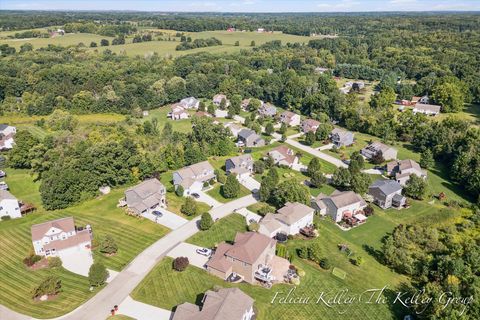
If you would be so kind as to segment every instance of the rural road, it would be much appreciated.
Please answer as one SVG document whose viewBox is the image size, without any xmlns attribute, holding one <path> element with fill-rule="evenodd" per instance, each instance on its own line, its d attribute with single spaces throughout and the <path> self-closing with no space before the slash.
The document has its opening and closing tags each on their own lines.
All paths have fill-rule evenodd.
<svg viewBox="0 0 480 320">
<path fill-rule="evenodd" d="M 142 252 L 125 268 L 104 288 L 96 295 L 79 307 L 68 314 L 54 319 L 79 320 L 104 320 L 109 316 L 109 312 L 112 307 L 119 304 L 124 301 L 156 264 L 173 248 L 199 231 L 197 224 L 201 217 L 197 217 L 160 239 Z M 210 210 L 213 220 L 224 218 L 236 210 L 252 205 L 258 201 L 253 195 L 249 195 L 224 204 Z M 28 320 L 34 318 L 20 314 L 5 307 L 0 304 L 0 320 Z"/>
</svg>

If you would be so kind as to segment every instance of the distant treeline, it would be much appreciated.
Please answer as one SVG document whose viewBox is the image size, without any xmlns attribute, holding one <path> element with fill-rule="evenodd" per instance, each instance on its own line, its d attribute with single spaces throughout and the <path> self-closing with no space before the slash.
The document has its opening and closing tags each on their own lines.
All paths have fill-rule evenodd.
<svg viewBox="0 0 480 320">
<path fill-rule="evenodd" d="M 176 48 L 177 51 L 183 51 L 188 50 L 205 47 L 216 46 L 222 45 L 222 41 L 221 41 L 214 37 L 210 37 L 212 38 L 202 39 L 196 39 L 192 41 L 182 41 Z"/>
</svg>

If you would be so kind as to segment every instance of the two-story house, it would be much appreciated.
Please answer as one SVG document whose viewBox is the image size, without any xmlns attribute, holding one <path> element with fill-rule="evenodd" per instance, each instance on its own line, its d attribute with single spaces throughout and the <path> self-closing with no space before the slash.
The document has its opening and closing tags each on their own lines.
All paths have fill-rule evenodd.
<svg viewBox="0 0 480 320">
<path fill-rule="evenodd" d="M 331 132 L 330 134 L 330 138 L 333 144 L 338 148 L 345 146 L 349 146 L 353 144 L 354 142 L 354 135 L 352 132 L 338 128 L 334 128 Z"/>
<path fill-rule="evenodd" d="M 73 217 L 67 217 L 31 226 L 31 236 L 35 254 L 43 256 L 57 256 L 62 253 L 89 250 L 91 249 L 92 232 L 89 226 L 82 230 L 78 230 L 76 229 Z"/>
<path fill-rule="evenodd" d="M 209 181 L 216 178 L 214 171 L 214 169 L 208 161 L 205 161 L 185 167 L 173 173 L 173 182 L 176 189 L 180 184 L 184 190 L 184 195 L 189 195 L 196 192 L 200 191 L 204 188 L 204 184 Z"/>
<path fill-rule="evenodd" d="M 394 148 L 384 144 L 380 142 L 373 142 L 371 143 L 361 150 L 361 154 L 366 158 L 368 159 L 372 159 L 375 155 L 380 153 L 383 157 L 384 160 L 392 160 L 397 158 L 397 153 L 398 151 Z"/>
<path fill-rule="evenodd" d="M 0 124 L 0 150 L 7 150 L 12 149 L 15 143 L 14 140 L 14 136 L 16 133 L 16 127 L 11 126 L 4 124 Z"/>
<path fill-rule="evenodd" d="M 199 107 L 200 101 L 197 99 L 193 97 L 189 97 L 181 100 L 178 104 L 179 105 L 185 109 L 198 109 Z"/>
<path fill-rule="evenodd" d="M 185 119 L 189 118 L 189 113 L 181 106 L 177 103 L 171 106 L 171 112 L 167 115 L 173 120 L 178 120 Z"/>
<path fill-rule="evenodd" d="M 230 105 L 230 101 L 228 100 L 226 95 L 222 94 L 217 94 L 213 97 L 212 101 L 217 107 L 221 106 L 223 100 L 224 102 L 225 100 L 225 108 L 226 108 Z"/>
<path fill-rule="evenodd" d="M 320 122 L 312 119 L 306 119 L 301 122 L 301 129 L 303 133 L 314 132 L 316 132 L 319 126 L 320 126 Z"/>
<path fill-rule="evenodd" d="M 156 178 L 152 178 L 144 181 L 141 183 L 125 191 L 125 200 L 127 207 L 138 215 L 144 214 L 158 207 L 166 207 L 166 189 L 164 185 Z"/>
<path fill-rule="evenodd" d="M 234 244 L 230 244 L 223 242 L 218 245 L 215 252 L 206 265 L 207 270 L 211 273 L 225 280 L 229 278 L 232 274 L 242 277 L 244 281 L 252 284 L 257 281 L 266 282 L 271 282 L 283 279 L 283 275 L 288 271 L 289 261 L 275 255 L 276 244 L 276 240 L 256 232 L 246 232 L 244 233 L 237 233 L 235 237 Z M 275 271 L 273 265 L 277 268 Z"/>
<path fill-rule="evenodd" d="M 265 146 L 265 140 L 259 135 L 254 131 L 250 129 L 242 129 L 238 134 L 238 142 L 242 145 L 248 147 L 258 147 Z"/>
<path fill-rule="evenodd" d="M 216 291 L 208 290 L 203 297 L 201 307 L 187 302 L 177 306 L 174 314 L 172 320 L 253 320 L 255 314 L 253 308 L 254 300 L 237 288 L 222 288 Z"/>
<path fill-rule="evenodd" d="M 280 122 L 284 123 L 288 126 L 296 126 L 300 125 L 301 120 L 300 115 L 297 114 L 290 111 L 284 111 L 280 116 Z"/>
<path fill-rule="evenodd" d="M 368 193 L 373 197 L 375 205 L 376 204 L 383 209 L 387 209 L 393 207 L 400 208 L 404 206 L 406 202 L 406 198 L 402 194 L 403 187 L 396 181 L 392 180 L 381 180 L 381 179 L 374 182 L 369 188 Z"/>
<path fill-rule="evenodd" d="M 427 170 L 422 170 L 419 164 L 413 160 L 409 159 L 404 160 L 395 160 L 387 163 L 386 168 L 386 172 L 388 176 L 394 177 L 397 182 L 401 185 L 404 186 L 409 179 L 410 175 L 414 174 L 421 178 L 425 179 L 427 175 Z"/>
<path fill-rule="evenodd" d="M 259 109 L 258 110 L 259 115 L 263 117 L 275 117 L 275 116 L 277 113 L 277 108 L 273 105 L 267 102 L 268 103 L 263 103 Z"/>
<path fill-rule="evenodd" d="M 329 196 L 323 195 L 325 194 L 320 194 L 312 201 L 312 205 L 317 211 L 320 215 L 330 215 L 335 222 L 339 222 L 343 220 L 345 216 L 350 217 L 354 217 L 359 214 L 363 214 L 363 209 L 368 205 L 361 196 L 352 191 L 345 191 L 343 192 L 336 190 Z"/>
<path fill-rule="evenodd" d="M 252 156 L 249 154 L 246 154 L 234 157 L 233 157 L 226 160 L 225 164 L 226 172 L 229 174 L 236 174 L 238 178 L 243 178 L 241 177 L 250 176 L 253 172 L 253 165 L 254 161 Z"/>
<path fill-rule="evenodd" d="M 285 145 L 281 145 L 277 147 L 268 152 L 267 155 L 273 159 L 274 164 L 279 165 L 284 165 L 290 167 L 291 167 L 296 164 L 298 164 L 299 160 L 298 156 L 296 156 L 295 151 L 289 148 Z"/>
<path fill-rule="evenodd" d="M 11 218 L 20 218 L 21 216 L 21 211 L 20 206 L 18 201 L 9 191 L 5 190 L 0 190 L 0 218 L 5 216 L 9 216 Z"/>
<path fill-rule="evenodd" d="M 279 233 L 283 233 L 289 235 L 295 235 L 300 233 L 300 229 L 313 225 L 313 219 L 315 210 L 312 208 L 303 204 L 296 202 L 293 203 L 287 202 L 284 207 L 278 209 L 276 214 L 269 213 L 260 221 L 258 232 L 272 238 L 276 236 Z"/>
</svg>

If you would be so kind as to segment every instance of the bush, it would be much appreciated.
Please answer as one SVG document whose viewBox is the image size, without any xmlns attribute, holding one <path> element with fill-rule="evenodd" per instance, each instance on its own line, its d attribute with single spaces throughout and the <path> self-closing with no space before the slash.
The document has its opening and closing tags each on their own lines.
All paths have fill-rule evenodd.
<svg viewBox="0 0 480 320">
<path fill-rule="evenodd" d="M 177 196 L 182 197 L 184 193 L 184 188 L 180 185 L 178 185 L 175 191 L 175 192 Z"/>
<path fill-rule="evenodd" d="M 221 170 L 216 169 L 215 172 L 216 177 L 218 182 L 224 184 L 226 182 L 227 178 L 227 177 L 223 171 Z"/>
<path fill-rule="evenodd" d="M 189 265 L 189 259 L 186 257 L 178 257 L 174 259 L 173 264 L 173 269 L 180 272 L 184 271 Z"/>
<path fill-rule="evenodd" d="M 231 174 L 227 177 L 226 183 L 222 186 L 221 192 L 222 190 L 222 195 L 226 198 L 234 198 L 238 196 L 240 192 L 241 187 L 240 184 L 235 175 Z"/>
<path fill-rule="evenodd" d="M 358 256 L 355 258 L 351 259 L 352 264 L 357 265 L 355 266 L 359 266 L 363 264 L 364 262 L 364 261 L 363 257 L 359 256 Z"/>
<path fill-rule="evenodd" d="M 374 208 L 369 204 L 368 206 L 363 209 L 364 214 L 368 217 L 369 216 L 373 215 L 374 213 Z"/>
<path fill-rule="evenodd" d="M 304 277 L 306 273 L 305 272 L 303 269 L 297 267 L 297 275 L 300 277 Z"/>
<path fill-rule="evenodd" d="M 202 214 L 199 227 L 200 227 L 201 230 L 206 230 L 210 229 L 214 222 L 211 216 L 208 212 L 206 212 Z"/>
<path fill-rule="evenodd" d="M 329 260 L 327 260 L 329 259 L 325 257 L 321 259 L 320 260 L 319 264 L 322 269 L 329 270 L 331 268 L 331 264 Z"/>
<path fill-rule="evenodd" d="M 255 232 L 259 230 L 259 224 L 255 222 L 253 222 L 249 224 L 248 227 L 248 231 L 255 231 Z"/>
<path fill-rule="evenodd" d="M 49 257 L 48 260 L 48 267 L 51 268 L 60 268 L 62 265 L 62 260 L 58 257 Z"/>
<path fill-rule="evenodd" d="M 299 248 L 298 247 L 297 252 L 298 256 L 302 259 L 308 259 L 309 257 L 309 253 L 308 246 L 304 246 Z"/>
<path fill-rule="evenodd" d="M 34 299 L 40 297 L 44 295 L 54 295 L 58 294 L 61 290 L 61 280 L 55 275 L 51 275 L 46 278 L 36 287 L 32 290 L 32 298 Z"/>
<path fill-rule="evenodd" d="M 6 221 L 11 220 L 11 217 L 8 215 L 3 216 L 1 217 L 1 221 Z"/>
<path fill-rule="evenodd" d="M 258 210 L 257 213 L 262 216 L 264 216 L 268 213 L 273 213 L 275 212 L 275 208 L 274 207 L 267 204 L 263 204 Z"/>
<path fill-rule="evenodd" d="M 42 259 L 42 257 L 38 255 L 37 255 L 32 254 L 25 258 L 24 258 L 23 262 L 26 266 L 30 267 L 34 265 L 36 263 Z"/>
<path fill-rule="evenodd" d="M 196 215 L 198 210 L 197 203 L 192 197 L 187 197 L 184 204 L 182 205 L 180 209 L 181 213 L 182 213 L 188 216 L 192 216 Z"/>
<path fill-rule="evenodd" d="M 90 267 L 88 275 L 89 281 L 91 286 L 100 286 L 104 284 L 108 278 L 109 274 L 108 270 L 106 268 L 103 264 L 99 262 L 94 262 Z"/>
<path fill-rule="evenodd" d="M 103 239 L 100 244 L 100 252 L 104 253 L 105 254 L 113 254 L 117 253 L 118 249 L 118 245 L 116 243 L 114 239 L 111 235 L 106 235 Z"/>
<path fill-rule="evenodd" d="M 259 160 L 256 160 L 253 165 L 253 169 L 256 174 L 263 174 L 265 170 L 265 165 L 263 161 Z"/>
<path fill-rule="evenodd" d="M 321 245 L 318 243 L 314 243 L 308 247 L 308 259 L 313 261 L 317 263 L 320 263 L 320 261 L 323 257 L 323 251 Z"/>
</svg>

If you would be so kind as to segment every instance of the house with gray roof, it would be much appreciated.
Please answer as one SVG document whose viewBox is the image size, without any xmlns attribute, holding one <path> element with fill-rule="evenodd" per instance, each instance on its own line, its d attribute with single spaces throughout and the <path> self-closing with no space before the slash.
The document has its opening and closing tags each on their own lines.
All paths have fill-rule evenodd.
<svg viewBox="0 0 480 320">
<path fill-rule="evenodd" d="M 233 173 L 240 177 L 250 176 L 253 172 L 253 166 L 254 160 L 250 153 L 238 156 L 227 159 L 225 163 L 226 171 L 229 174 Z"/>
<path fill-rule="evenodd" d="M 397 181 L 391 180 L 377 180 L 369 187 L 368 194 L 372 196 L 375 204 L 384 209 L 387 209 L 393 207 L 400 208 L 406 204 L 406 198 L 402 194 L 402 187 Z"/>
<path fill-rule="evenodd" d="M 334 128 L 331 132 L 330 134 L 330 138 L 333 144 L 338 148 L 345 146 L 349 146 L 353 144 L 354 142 L 354 135 L 352 132 L 338 128 Z"/>
<path fill-rule="evenodd" d="M 288 126 L 299 126 L 301 121 L 301 119 L 300 115 L 290 111 L 284 111 L 280 116 L 280 122 L 284 123 Z"/>
<path fill-rule="evenodd" d="M 435 116 L 439 114 L 441 110 L 441 106 L 437 105 L 426 104 L 422 103 L 416 103 L 412 110 L 414 114 L 420 113 L 428 115 Z"/>
<path fill-rule="evenodd" d="M 343 192 L 336 190 L 329 196 L 320 193 L 312 202 L 312 205 L 320 215 L 328 215 L 332 217 L 335 222 L 339 222 L 346 218 L 350 218 L 358 216 L 359 220 L 364 218 L 359 216 L 363 214 L 363 209 L 368 205 L 361 196 L 352 191 L 345 191 Z"/>
<path fill-rule="evenodd" d="M 258 114 L 259 112 L 260 116 L 267 117 L 274 117 L 277 113 L 277 108 L 273 105 L 267 102 L 268 103 L 263 103 L 261 107 L 258 110 Z"/>
<path fill-rule="evenodd" d="M 300 233 L 300 229 L 312 225 L 315 209 L 301 203 L 295 202 L 293 203 L 287 202 L 282 208 L 278 209 L 276 214 L 268 214 L 260 221 L 258 232 L 272 238 L 276 236 L 276 234 L 281 233 L 289 235 L 295 235 Z"/>
<path fill-rule="evenodd" d="M 384 159 L 387 160 L 392 160 L 397 158 L 397 153 L 398 151 L 394 148 L 390 146 L 384 144 L 380 142 L 373 142 L 371 143 L 361 150 L 361 154 L 366 158 L 370 160 L 371 159 L 376 155 L 376 154 L 381 153 Z"/>
<path fill-rule="evenodd" d="M 422 169 L 418 163 L 410 159 L 404 160 L 395 160 L 387 163 L 386 168 L 386 172 L 390 177 L 394 177 L 397 182 L 401 185 L 404 186 L 409 179 L 410 175 L 414 174 L 423 179 L 426 179 L 427 175 L 427 171 Z"/>
<path fill-rule="evenodd" d="M 202 162 L 185 167 L 173 173 L 173 182 L 176 190 L 180 186 L 182 186 L 184 190 L 184 195 L 189 195 L 200 191 L 204 188 L 204 184 L 210 182 L 211 180 L 216 178 L 212 165 L 207 161 Z"/>
<path fill-rule="evenodd" d="M 187 302 L 177 306 L 174 314 L 172 320 L 253 320 L 255 315 L 253 308 L 254 300 L 238 288 L 222 288 L 216 291 L 210 290 L 205 293 L 201 302 L 201 307 Z"/>
<path fill-rule="evenodd" d="M 225 108 L 226 108 L 230 105 L 230 101 L 228 100 L 226 95 L 222 94 L 217 94 L 213 97 L 212 101 L 217 107 L 221 105 L 222 101 L 225 101 Z"/>
<path fill-rule="evenodd" d="M 12 195 L 9 191 L 5 190 L 0 190 L 0 218 L 5 216 L 9 216 L 11 218 L 19 218 L 22 216 L 19 202 L 16 197 Z"/>
<path fill-rule="evenodd" d="M 147 213 L 152 210 L 158 207 L 166 207 L 166 189 L 164 185 L 156 178 L 152 178 L 144 181 L 141 183 L 125 191 L 125 200 L 127 207 L 137 215 L 141 215 Z"/>
<path fill-rule="evenodd" d="M 319 126 L 320 126 L 320 122 L 312 119 L 306 119 L 301 122 L 301 129 L 303 133 L 314 132 L 316 132 Z"/>
<path fill-rule="evenodd" d="M 242 143 L 244 146 L 249 147 L 258 147 L 265 146 L 265 140 L 259 135 L 254 131 L 250 129 L 242 129 L 238 134 L 238 141 Z"/>
<path fill-rule="evenodd" d="M 178 104 L 182 107 L 186 109 L 198 109 L 200 102 L 199 100 L 193 97 L 189 97 L 181 100 Z"/>
</svg>

